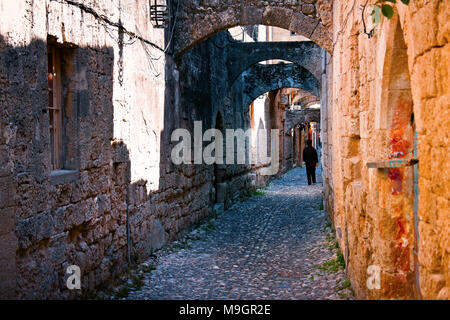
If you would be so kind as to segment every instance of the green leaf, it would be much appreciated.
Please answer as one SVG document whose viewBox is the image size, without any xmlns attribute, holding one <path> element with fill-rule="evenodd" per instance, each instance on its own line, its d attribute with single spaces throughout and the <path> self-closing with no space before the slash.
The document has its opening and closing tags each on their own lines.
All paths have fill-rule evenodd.
<svg viewBox="0 0 450 320">
<path fill-rule="evenodd" d="M 376 25 L 378 25 L 380 24 L 381 16 L 381 10 L 379 6 L 375 5 L 372 9 L 373 9 L 371 15 L 372 19 L 372 23 Z"/>
<path fill-rule="evenodd" d="M 386 2 L 390 2 L 395 4 L 396 2 L 396 0 L 385 0 Z"/>
<path fill-rule="evenodd" d="M 394 10 L 392 6 L 388 5 L 382 5 L 382 6 L 381 10 L 383 15 L 389 19 L 394 15 Z"/>
<path fill-rule="evenodd" d="M 401 0 L 402 3 L 406 5 L 409 5 L 410 1 L 411 0 Z"/>
</svg>

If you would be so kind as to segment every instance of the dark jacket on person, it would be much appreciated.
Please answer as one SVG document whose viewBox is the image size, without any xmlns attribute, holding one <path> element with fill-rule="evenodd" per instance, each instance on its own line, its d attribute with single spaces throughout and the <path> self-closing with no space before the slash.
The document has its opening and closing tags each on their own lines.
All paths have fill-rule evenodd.
<svg viewBox="0 0 450 320">
<path fill-rule="evenodd" d="M 315 166 L 318 162 L 318 157 L 316 149 L 313 147 L 307 146 L 303 151 L 303 161 L 305 162 L 307 166 Z"/>
</svg>

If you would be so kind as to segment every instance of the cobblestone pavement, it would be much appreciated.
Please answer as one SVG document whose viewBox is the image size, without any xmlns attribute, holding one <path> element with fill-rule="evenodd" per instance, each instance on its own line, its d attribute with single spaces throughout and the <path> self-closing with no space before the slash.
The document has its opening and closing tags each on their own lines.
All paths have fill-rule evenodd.
<svg viewBox="0 0 450 320">
<path fill-rule="evenodd" d="M 320 177 L 317 185 L 308 186 L 306 182 L 305 169 L 298 168 L 290 171 L 280 178 L 275 180 L 265 189 L 260 190 L 265 194 L 254 195 L 244 202 L 238 203 L 215 219 L 193 231 L 183 239 L 174 243 L 171 247 L 156 252 L 156 257 L 144 262 L 135 274 L 139 275 L 141 284 L 129 292 L 126 299 L 352 299 L 352 294 L 342 266 L 338 261 L 333 232 L 322 208 L 322 185 Z"/>
</svg>

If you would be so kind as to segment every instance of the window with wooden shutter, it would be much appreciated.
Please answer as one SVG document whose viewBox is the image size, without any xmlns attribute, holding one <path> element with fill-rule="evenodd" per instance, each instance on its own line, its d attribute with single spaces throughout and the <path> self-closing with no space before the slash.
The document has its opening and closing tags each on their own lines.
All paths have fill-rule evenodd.
<svg viewBox="0 0 450 320">
<path fill-rule="evenodd" d="M 62 146 L 62 137 L 63 139 L 62 130 L 63 122 L 62 108 L 61 69 L 61 63 L 60 50 L 56 47 L 50 44 L 47 49 L 48 63 L 48 71 L 47 75 L 48 79 L 48 91 L 49 99 L 48 101 L 50 138 L 51 158 L 51 170 L 58 170 L 62 168 L 61 152 Z"/>
</svg>

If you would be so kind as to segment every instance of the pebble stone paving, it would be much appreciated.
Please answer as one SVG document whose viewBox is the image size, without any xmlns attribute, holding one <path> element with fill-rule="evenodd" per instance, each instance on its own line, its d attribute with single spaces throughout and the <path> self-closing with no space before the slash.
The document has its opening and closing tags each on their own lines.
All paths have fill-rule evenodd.
<svg viewBox="0 0 450 320">
<path fill-rule="evenodd" d="M 141 275 L 142 283 L 138 288 L 130 289 L 127 296 L 120 299 L 143 299 L 148 300 L 171 299 L 245 299 L 353 299 L 351 289 L 339 289 L 346 278 L 344 269 L 330 270 L 318 267 L 326 262 L 336 258 L 337 250 L 332 244 L 335 240 L 325 213 L 321 208 L 322 198 L 322 184 L 319 171 L 317 184 L 308 187 L 304 168 L 296 168 L 270 183 L 266 189 L 262 189 L 263 194 L 255 195 L 242 202 L 237 203 L 214 219 L 190 233 L 184 238 L 157 252 L 140 266 L 136 272 Z"/>
</svg>

